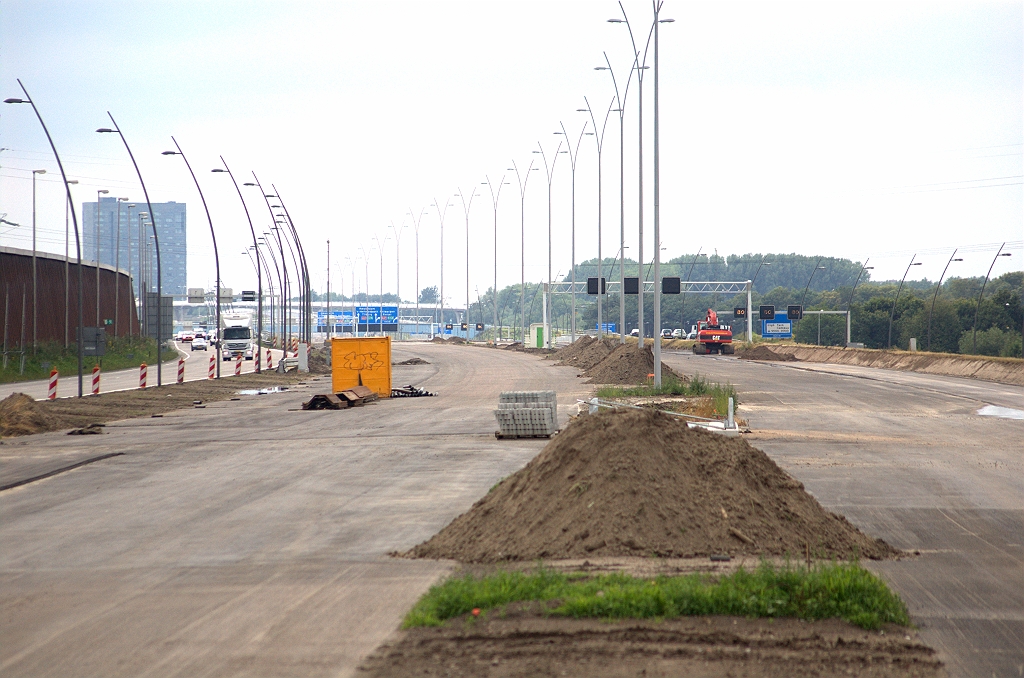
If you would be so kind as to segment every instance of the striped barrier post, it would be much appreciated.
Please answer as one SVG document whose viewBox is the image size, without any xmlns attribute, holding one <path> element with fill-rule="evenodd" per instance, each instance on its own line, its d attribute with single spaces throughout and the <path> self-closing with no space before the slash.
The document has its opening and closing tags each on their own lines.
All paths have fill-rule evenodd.
<svg viewBox="0 0 1024 678">
<path fill-rule="evenodd" d="M 291 345 L 291 349 L 293 354 L 297 356 L 298 352 L 298 345 L 299 343 L 297 338 L 292 338 Z"/>
<path fill-rule="evenodd" d="M 185 371 L 185 362 L 183 357 L 179 357 L 177 375 L 177 383 L 181 385 L 184 381 Z"/>
<path fill-rule="evenodd" d="M 92 395 L 99 395 L 100 391 L 100 375 L 101 369 L 98 364 L 93 367 L 92 373 Z"/>
<path fill-rule="evenodd" d="M 216 369 L 216 364 L 217 354 L 210 355 L 208 374 L 208 379 L 215 379 Z"/>
<path fill-rule="evenodd" d="M 261 352 L 258 346 L 254 349 L 255 369 L 257 371 L 261 371 Z"/>
<path fill-rule="evenodd" d="M 272 356 L 271 350 L 269 347 L 266 352 L 266 357 L 267 367 L 268 371 L 273 369 Z"/>
<path fill-rule="evenodd" d="M 58 371 L 54 369 L 50 372 L 47 400 L 55 400 L 57 391 L 58 379 Z"/>
<path fill-rule="evenodd" d="M 139 388 L 144 390 L 147 386 L 147 366 L 144 362 L 140 366 Z"/>
<path fill-rule="evenodd" d="M 238 354 L 236 359 L 235 370 L 235 375 L 237 376 L 241 375 L 241 371 L 243 358 L 242 354 Z"/>
</svg>

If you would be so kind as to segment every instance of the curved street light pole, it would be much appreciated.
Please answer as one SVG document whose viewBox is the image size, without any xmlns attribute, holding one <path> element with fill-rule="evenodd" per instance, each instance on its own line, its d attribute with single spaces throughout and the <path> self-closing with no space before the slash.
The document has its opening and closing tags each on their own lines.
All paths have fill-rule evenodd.
<svg viewBox="0 0 1024 678">
<path fill-rule="evenodd" d="M 304 297 L 303 307 L 304 317 L 303 321 L 305 330 L 305 341 L 308 345 L 311 341 L 310 324 L 312 307 L 311 303 L 309 275 L 307 261 L 298 233 L 293 220 L 278 190 L 275 185 L 271 184 L 273 191 L 281 205 L 288 223 L 289 228 L 298 251 L 304 283 L 303 285 Z"/>
<path fill-rule="evenodd" d="M 416 329 L 416 335 L 419 336 L 420 298 L 419 269 L 419 230 L 422 219 L 428 208 L 424 207 L 421 211 L 418 217 L 414 217 L 415 250 L 416 254 L 415 277 L 415 285 L 416 289 L 415 296 L 416 321 L 415 325 Z M 410 208 L 409 216 L 413 216 L 412 208 Z"/>
<path fill-rule="evenodd" d="M 270 301 L 270 333 L 272 337 L 275 326 L 275 288 L 273 282 L 273 277 L 270 273 L 271 269 L 267 263 L 266 258 L 262 250 L 250 246 L 246 248 L 246 253 L 251 257 L 250 251 L 255 250 L 257 254 L 257 259 L 253 263 L 257 267 L 261 264 L 268 272 L 268 279 L 269 293 L 268 298 Z M 277 274 L 280 279 L 280 271 L 277 269 Z"/>
<path fill-rule="evenodd" d="M 114 127 L 113 129 L 107 128 L 102 128 L 95 130 L 99 133 L 118 133 L 131 159 L 143 190 L 152 224 L 157 273 L 157 298 L 156 321 L 157 347 L 157 382 L 158 386 L 162 385 L 162 353 L 163 331 L 162 274 L 161 258 L 155 213 L 152 207 L 148 192 L 133 154 L 122 132 L 109 111 L 107 113 Z"/>
<path fill-rule="evenodd" d="M 983 297 L 984 291 L 995 263 L 1000 256 L 1011 256 L 1011 252 L 1003 253 L 1002 251 L 1006 243 L 1002 243 L 989 268 L 981 290 L 979 294 L 978 301 L 976 305 L 976 310 L 972 333 L 972 353 L 976 354 L 976 341 L 977 327 L 981 301 Z"/>
<path fill-rule="evenodd" d="M 954 258 L 959 248 L 955 248 L 943 271 L 937 284 L 929 311 L 927 325 L 927 341 L 926 350 L 931 351 L 931 322 L 937 295 L 941 287 L 942 282 L 947 271 L 952 262 L 957 261 L 963 261 L 963 258 Z"/>
<path fill-rule="evenodd" d="M 547 162 L 543 147 L 538 140 L 538 151 L 532 152 L 541 154 L 546 174 L 548 190 L 548 256 L 547 279 L 547 289 L 544 295 L 543 310 L 543 316 L 545 343 L 546 348 L 551 349 L 551 333 L 550 329 L 552 305 L 551 301 L 552 269 L 552 185 L 555 167 L 559 153 L 566 153 L 560 149 L 565 140 L 560 139 L 550 166 Z"/>
<path fill-rule="evenodd" d="M 25 99 L 15 98 L 4 99 L 4 103 L 13 104 L 26 103 L 30 104 L 46 136 L 61 173 L 65 188 L 67 202 L 72 206 L 71 213 L 75 231 L 78 275 L 78 327 L 77 350 L 78 384 L 78 397 L 83 397 L 83 364 L 84 342 L 83 330 L 84 310 L 83 283 L 81 252 L 81 242 L 76 212 L 73 208 L 73 200 L 69 182 L 61 160 L 51 136 L 34 102 L 21 81 L 16 79 L 25 96 Z"/>
<path fill-rule="evenodd" d="M 96 256 L 95 260 L 96 266 L 96 290 L 95 294 L 96 308 L 96 325 L 97 331 L 101 326 L 100 291 L 100 240 L 101 220 L 100 215 L 101 195 L 109 194 L 109 190 L 100 188 L 97 192 L 97 201 L 95 225 Z M 35 341 L 35 328 L 34 330 L 34 343 Z"/>
<path fill-rule="evenodd" d="M 264 199 L 271 217 L 271 222 L 276 223 L 276 217 L 270 204 L 269 199 L 271 197 L 277 198 L 277 195 L 267 195 L 254 172 L 252 172 L 254 182 L 244 182 L 243 185 L 249 187 L 257 187 Z M 284 282 L 283 285 L 285 285 L 278 290 L 283 295 L 287 295 L 287 270 L 285 266 Z M 285 356 L 287 356 L 287 344 L 284 346 Z M 282 266 L 284 266 L 283 258 L 283 250 L 282 253 Z M 282 309 L 286 309 L 286 306 L 282 305 Z M 273 323 L 271 326 L 273 332 Z M 279 278 L 281 277 L 279 272 Z M 282 325 L 282 330 L 284 329 Z"/>
<path fill-rule="evenodd" d="M 624 195 L 624 121 L 625 105 L 633 74 L 641 72 L 636 68 L 638 55 L 634 54 L 634 61 L 630 69 L 630 73 L 623 91 L 620 95 L 615 76 L 606 52 L 602 52 L 606 61 L 606 67 L 595 67 L 595 70 L 607 70 L 611 75 L 615 92 L 615 100 L 617 104 L 620 124 L 620 235 L 619 262 L 620 282 L 619 305 L 619 326 L 620 344 L 625 344 L 625 297 L 622 286 L 624 278 L 625 224 Z"/>
<path fill-rule="evenodd" d="M 259 240 L 264 245 L 266 250 L 265 254 L 270 256 L 278 281 L 276 298 L 272 283 L 270 296 L 272 304 L 276 304 L 276 315 L 271 316 L 271 344 L 274 344 L 278 334 L 283 337 L 284 333 L 283 316 L 285 309 L 285 303 L 284 290 L 286 289 L 287 281 L 281 270 L 273 250 L 273 236 L 268 230 Z M 271 269 L 266 263 L 266 259 L 264 255 L 264 265 L 269 274 Z M 275 297 L 278 301 L 274 301 Z"/>
<path fill-rule="evenodd" d="M 683 288 L 681 297 L 680 320 L 681 333 L 685 328 L 685 319 L 684 315 L 685 305 L 685 298 L 687 289 Z M 702 245 L 698 250 L 693 259 L 689 268 L 686 278 L 687 283 L 691 280 L 692 272 L 699 257 L 702 251 Z"/>
<path fill-rule="evenodd" d="M 917 265 L 921 265 L 922 262 L 915 263 L 916 252 L 912 257 L 899 286 L 891 310 L 888 331 L 888 335 L 887 348 L 891 348 L 892 342 L 892 329 L 895 310 L 901 291 L 902 287 L 911 267 Z"/>
<path fill-rule="evenodd" d="M 571 167 L 572 184 L 571 217 L 571 262 L 572 266 L 570 279 L 572 284 L 571 291 L 571 313 L 570 332 L 571 342 L 575 343 L 576 337 L 576 290 L 575 227 L 575 177 L 579 148 L 587 126 L 585 122 L 574 150 L 571 144 L 563 122 L 559 124 L 563 131 L 554 133 L 565 136 Z"/>
<path fill-rule="evenodd" d="M 493 296 L 493 323 L 495 331 L 495 344 L 500 338 L 500 332 L 498 324 L 498 310 L 497 265 L 497 253 L 498 241 L 497 236 L 498 232 L 497 227 L 497 208 L 502 186 L 511 184 L 505 181 L 505 175 L 503 174 L 496 194 L 493 186 L 490 181 L 489 176 L 485 175 L 486 181 L 482 183 L 488 185 L 492 200 L 493 216 L 494 222 L 494 273 Z M 468 323 L 467 325 L 467 337 L 468 335 Z"/>
<path fill-rule="evenodd" d="M 626 23 L 635 57 L 632 68 L 636 69 L 638 86 L 638 218 L 639 232 L 638 273 L 640 277 L 638 295 L 638 315 L 639 331 L 638 344 L 641 349 L 644 345 L 645 330 L 644 325 L 644 308 L 643 295 L 644 291 L 643 256 L 643 227 L 644 223 L 643 200 L 644 193 L 643 188 L 643 71 L 649 68 L 646 64 L 647 55 L 656 22 L 651 27 L 645 47 L 642 60 L 627 16 L 620 0 L 619 5 L 624 19 L 609 19 L 608 23 Z"/>
<path fill-rule="evenodd" d="M 467 203 L 461 188 L 455 196 L 461 199 L 464 212 L 466 237 L 466 295 L 465 322 L 467 327 L 466 334 L 467 341 L 469 337 L 469 312 L 470 304 L 469 300 L 470 294 L 470 286 L 469 282 L 470 272 L 469 224 L 469 214 L 473 199 L 477 195 L 475 187 Z"/>
<path fill-rule="evenodd" d="M 275 220 L 267 234 L 275 240 L 278 246 L 281 259 L 280 263 L 282 268 L 282 297 L 281 304 L 283 325 L 282 326 L 282 347 L 287 358 L 291 343 L 291 326 L 293 318 L 291 302 L 293 294 L 291 285 L 289 281 L 286 257 L 284 247 L 287 238 L 282 239 L 280 225 L 285 222 L 281 220 Z M 295 265 L 295 257 L 289 242 L 289 250 Z"/>
<path fill-rule="evenodd" d="M 235 188 L 244 210 L 253 240 L 253 246 L 258 249 L 258 241 L 247 206 L 240 190 L 240 188 L 223 156 L 219 156 L 224 168 L 215 168 L 210 172 L 215 173 L 227 173 L 229 176 Z M 263 293 L 261 268 L 257 266 L 257 280 L 258 284 L 257 297 L 257 340 L 256 344 L 257 350 L 259 350 L 263 326 Z M 256 373 L 261 372 L 261 365 L 259 360 L 256 365 Z M 221 340 L 221 328 L 218 327 L 218 340 Z M 223 358 L 222 354 L 218 358 L 218 362 Z"/>
<path fill-rule="evenodd" d="M 438 213 L 440 224 L 440 290 L 439 294 L 440 298 L 440 312 L 439 323 L 444 324 L 444 318 L 443 309 L 444 305 L 444 256 L 443 233 L 444 224 L 446 213 L 448 207 L 454 206 L 454 203 L 447 202 L 443 210 L 440 207 L 436 197 L 432 205 Z"/>
<path fill-rule="evenodd" d="M 598 263 L 597 275 L 598 279 L 597 310 L 597 335 L 600 340 L 603 336 L 603 307 L 604 289 L 602 284 L 603 276 L 602 241 L 602 154 L 604 137 L 607 127 L 608 119 L 616 102 L 616 97 L 612 97 L 601 129 L 600 135 L 596 134 L 597 126 L 589 101 L 585 95 L 586 109 L 578 109 L 578 112 L 586 112 L 590 115 L 591 123 L 595 133 L 590 133 L 595 137 L 597 152 L 598 203 L 597 218 L 597 241 Z"/>
<path fill-rule="evenodd" d="M 532 171 L 539 169 L 533 167 L 534 159 L 531 158 L 531 162 L 525 174 L 525 180 L 520 173 L 514 160 L 512 161 L 513 167 L 510 171 L 515 171 L 521 199 L 521 299 L 521 303 L 522 341 L 525 348 L 527 341 L 525 299 L 525 192 Z"/>
<path fill-rule="evenodd" d="M 653 176 L 654 180 L 653 193 L 655 257 L 654 266 L 655 299 L 654 308 L 654 385 L 659 388 L 662 382 L 661 357 L 661 297 L 660 254 L 662 242 L 660 236 L 660 157 L 659 116 L 660 109 L 659 98 L 659 24 L 664 23 L 672 23 L 675 19 L 660 19 L 660 11 L 663 5 L 662 0 L 654 0 L 654 7 L 654 112 L 654 149 Z"/>
<path fill-rule="evenodd" d="M 196 176 L 180 146 L 172 134 L 171 139 L 178 151 L 165 151 L 161 153 L 166 156 L 177 155 L 182 157 L 192 177 L 204 207 L 210 229 L 214 252 L 215 260 L 216 294 L 216 324 L 217 340 L 216 351 L 220 354 L 221 328 L 221 287 L 222 283 L 219 262 L 219 253 L 215 233 L 207 203 Z M 216 371 L 216 378 L 221 378 L 221 355 L 218 356 Z"/>
</svg>

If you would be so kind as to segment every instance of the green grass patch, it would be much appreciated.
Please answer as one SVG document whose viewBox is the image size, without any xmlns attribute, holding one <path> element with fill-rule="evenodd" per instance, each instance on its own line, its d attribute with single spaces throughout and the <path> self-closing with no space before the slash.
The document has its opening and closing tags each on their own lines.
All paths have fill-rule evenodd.
<svg viewBox="0 0 1024 678">
<path fill-rule="evenodd" d="M 639 397 L 663 395 L 677 395 L 695 397 L 711 397 L 715 411 L 721 416 L 727 416 L 728 400 L 731 396 L 734 400 L 734 406 L 738 408 L 739 400 L 734 386 L 728 383 L 724 384 L 712 382 L 696 373 L 692 379 L 685 381 L 674 377 L 663 379 L 661 386 L 656 388 L 652 385 L 641 385 L 633 387 L 605 386 L 598 389 L 597 394 L 598 398 L 613 399 L 627 397 Z"/>
<path fill-rule="evenodd" d="M 73 335 L 71 343 L 67 348 L 60 342 L 41 342 L 34 354 L 30 345 L 26 347 L 24 373 L 20 373 L 21 352 L 8 350 L 6 370 L 0 362 L 0 383 L 7 383 L 49 378 L 50 369 L 56 368 L 62 377 L 77 375 L 77 344 Z M 101 357 L 83 356 L 83 370 L 90 375 L 94 365 L 99 363 L 103 372 L 136 367 L 144 362 L 150 365 L 156 364 L 156 343 L 152 338 L 133 336 L 129 337 L 107 338 L 106 355 Z M 175 357 L 174 349 L 164 349 L 163 356 L 166 361 Z"/>
<path fill-rule="evenodd" d="M 910 619 L 905 604 L 883 581 L 856 563 L 827 563 L 810 567 L 763 563 L 755 570 L 740 570 L 716 579 L 703 574 L 643 579 L 621 574 L 597 575 L 567 574 L 539 568 L 533 573 L 506 571 L 481 578 L 456 577 L 431 588 L 406 616 L 402 627 L 436 626 L 478 608 L 483 612 L 516 602 L 535 601 L 553 603 L 547 614 L 580 618 L 673 618 L 682 616 L 717 615 L 756 617 L 793 617 L 808 620 L 840 618 L 865 629 L 876 629 L 885 623 L 909 625 Z"/>
</svg>

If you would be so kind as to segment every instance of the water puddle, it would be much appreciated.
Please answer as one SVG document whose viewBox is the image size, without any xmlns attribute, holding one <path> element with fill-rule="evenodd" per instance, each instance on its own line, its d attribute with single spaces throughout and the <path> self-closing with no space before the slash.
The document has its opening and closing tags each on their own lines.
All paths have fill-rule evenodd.
<svg viewBox="0 0 1024 678">
<path fill-rule="evenodd" d="M 288 387 L 267 387 L 269 388 L 253 389 L 248 389 L 237 391 L 238 395 L 263 395 L 287 391 Z"/>
<path fill-rule="evenodd" d="M 990 416 L 1009 419 L 1020 420 L 1024 420 L 1024 411 L 1010 408 L 988 405 L 978 410 L 977 414 L 981 416 Z"/>
</svg>

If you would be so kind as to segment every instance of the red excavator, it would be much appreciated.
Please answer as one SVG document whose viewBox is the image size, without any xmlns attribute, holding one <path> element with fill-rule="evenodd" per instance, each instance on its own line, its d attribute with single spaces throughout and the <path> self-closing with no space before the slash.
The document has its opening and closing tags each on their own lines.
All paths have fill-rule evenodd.
<svg viewBox="0 0 1024 678">
<path fill-rule="evenodd" d="M 696 340 L 693 346 L 693 352 L 698 355 L 719 353 L 729 355 L 735 352 L 732 342 L 733 338 L 731 328 L 727 325 L 720 325 L 715 311 L 709 308 L 705 320 L 698 323 L 698 331 Z"/>
</svg>

